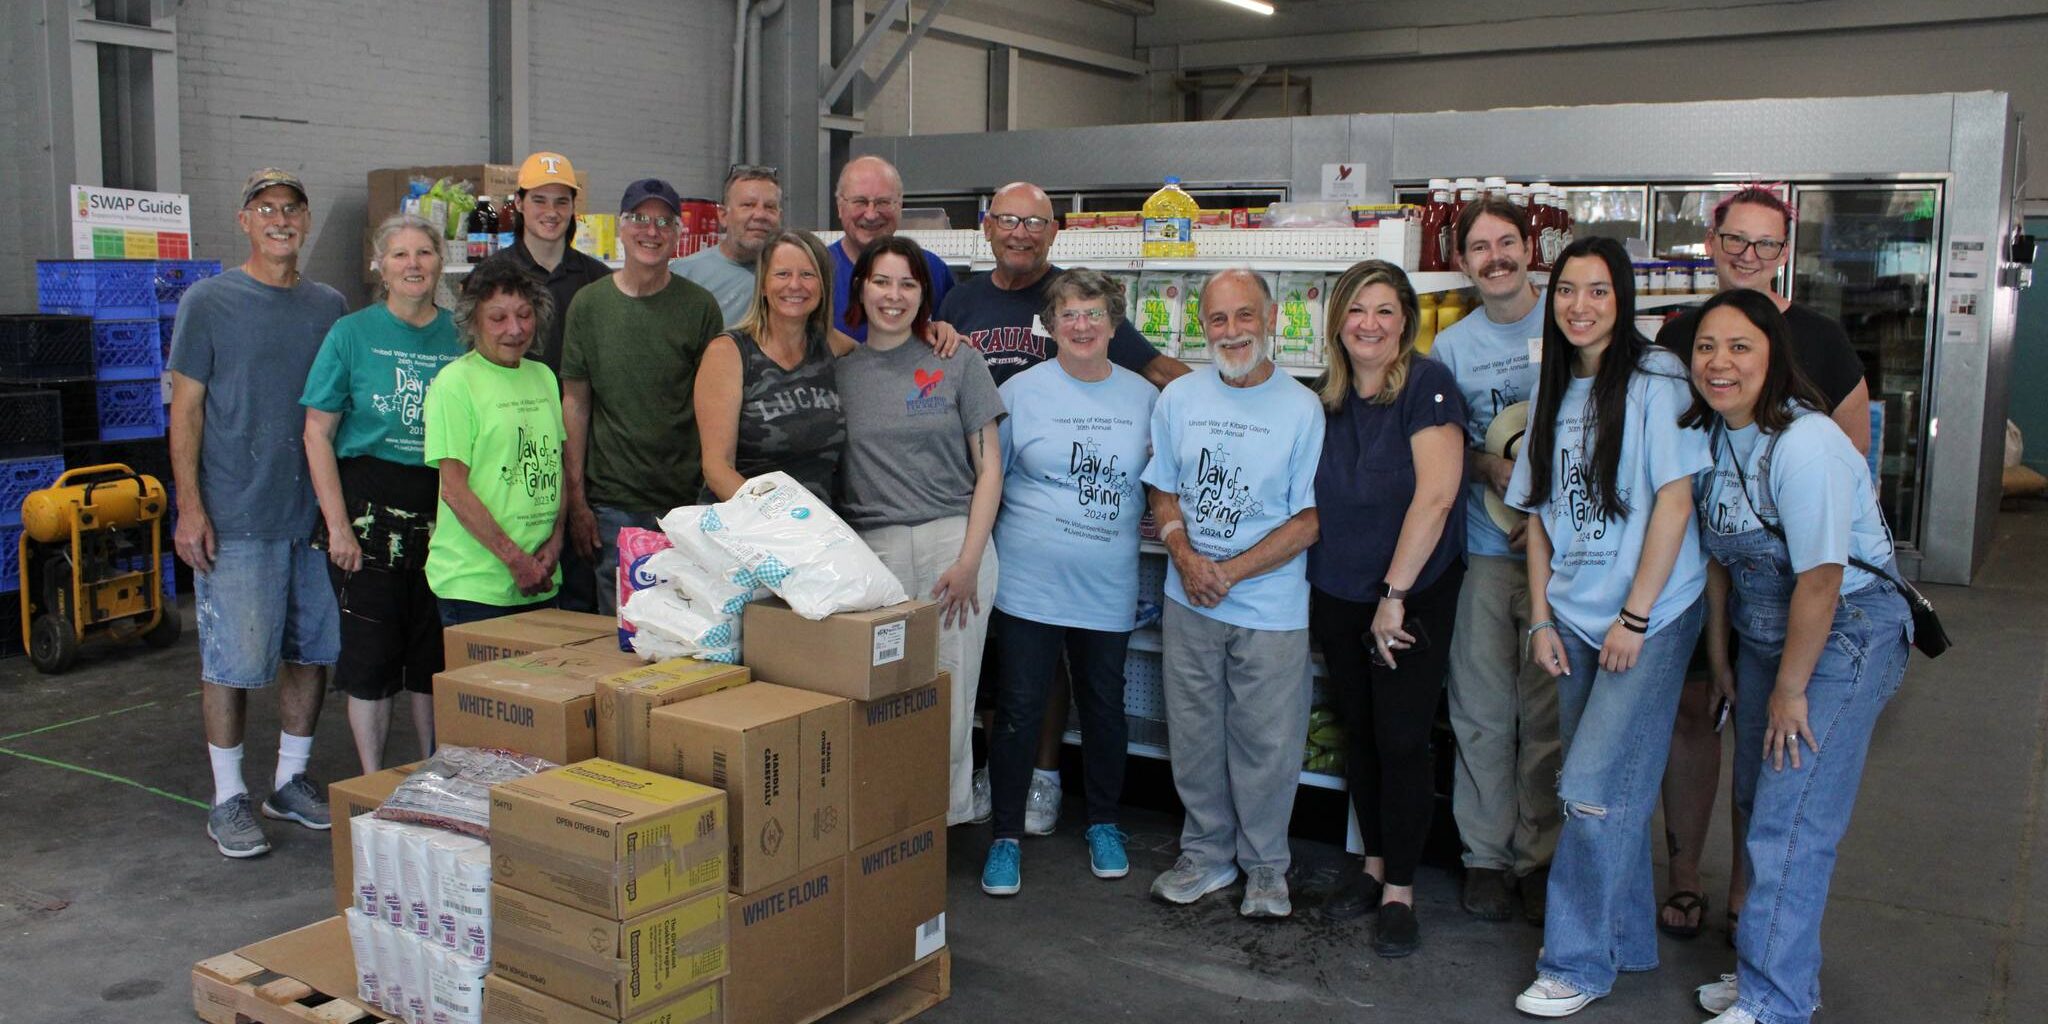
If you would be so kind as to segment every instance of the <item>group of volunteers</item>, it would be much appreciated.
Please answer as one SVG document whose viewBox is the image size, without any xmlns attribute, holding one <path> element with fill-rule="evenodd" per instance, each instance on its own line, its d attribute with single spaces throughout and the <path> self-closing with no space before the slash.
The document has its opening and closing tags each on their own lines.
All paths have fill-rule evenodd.
<svg viewBox="0 0 2048 1024">
<path fill-rule="evenodd" d="M 1045 191 L 1022 181 L 996 191 L 983 220 L 994 268 L 956 285 L 946 265 L 897 232 L 904 188 L 896 169 L 875 156 L 849 161 L 835 187 L 843 236 L 831 244 L 783 224 L 776 170 L 739 164 L 727 174 L 719 246 L 673 261 L 683 200 L 659 178 L 631 182 L 618 205 L 624 266 L 616 272 L 572 247 L 578 183 L 568 158 L 537 152 L 519 168 L 519 241 L 470 270 L 444 310 L 440 230 L 402 213 L 373 229 L 377 303 L 358 311 L 296 269 L 313 208 L 299 176 L 269 168 L 248 179 L 237 219 L 251 246 L 245 264 L 191 288 L 179 311 L 171 356 L 178 554 L 196 569 L 205 728 L 216 788 L 207 833 L 230 858 L 270 849 L 257 814 L 325 830 L 329 811 L 305 771 L 329 665 L 365 772 L 382 766 L 395 697 L 406 692 L 422 753 L 432 750 L 431 677 L 442 665 L 441 628 L 536 607 L 616 610 L 616 533 L 684 505 L 725 500 L 758 473 L 786 471 L 853 526 L 910 593 L 940 605 L 939 665 L 953 676 L 948 824 L 993 820 L 980 886 L 992 896 L 1021 892 L 1024 837 L 1052 832 L 1060 813 L 1059 748 L 1070 691 L 1080 727 L 1090 870 L 1112 880 L 1131 870 L 1118 817 L 1127 747 L 1124 668 L 1139 609 L 1140 523 L 1148 514 L 1169 557 L 1159 636 L 1172 776 L 1185 811 L 1178 860 L 1151 883 L 1154 897 L 1182 905 L 1243 880 L 1242 915 L 1290 916 L 1288 831 L 1310 709 L 1312 639 L 1341 708 L 1349 788 L 1365 856 L 1320 903 L 1332 920 L 1377 914 L 1373 947 L 1390 958 L 1418 949 L 1415 880 L 1434 810 L 1431 727 L 1448 686 L 1466 912 L 1492 921 L 1522 914 L 1545 929 L 1536 979 L 1514 1002 L 1523 1013 L 1560 1018 L 1611 992 L 1617 973 L 1657 967 L 1656 931 L 1697 935 L 1706 912 L 1698 859 L 1716 796 L 1721 720 L 1733 708 L 1737 863 L 1729 904 L 1738 969 L 1699 991 L 1718 1024 L 1805 1022 L 1818 1004 L 1819 921 L 1876 716 L 1902 680 L 1911 625 L 1868 469 L 1868 391 L 1840 326 L 1773 293 L 1793 213 L 1771 188 L 1745 187 L 1717 207 L 1708 243 L 1724 290 L 1649 340 L 1638 333 L 1631 262 L 1614 240 L 1583 238 L 1562 251 L 1545 291 L 1531 280 L 1527 214 L 1499 197 L 1468 203 L 1452 226 L 1456 255 L 1484 306 L 1417 351 L 1418 297 L 1405 272 L 1382 260 L 1355 264 L 1329 289 L 1324 376 L 1304 385 L 1272 361 L 1276 303 L 1260 274 L 1225 269 L 1201 283 L 1199 324 L 1214 362 L 1197 370 L 1158 352 L 1130 324 L 1117 280 L 1048 262 L 1059 219 Z M 283 733 L 270 795 L 254 807 L 241 770 L 246 692 L 276 680 Z M 1649 827 L 1660 788 L 1669 828 L 1671 899 L 1656 905 Z M 977 703 L 985 711 L 986 765 L 976 771 L 971 734 Z"/>
</svg>

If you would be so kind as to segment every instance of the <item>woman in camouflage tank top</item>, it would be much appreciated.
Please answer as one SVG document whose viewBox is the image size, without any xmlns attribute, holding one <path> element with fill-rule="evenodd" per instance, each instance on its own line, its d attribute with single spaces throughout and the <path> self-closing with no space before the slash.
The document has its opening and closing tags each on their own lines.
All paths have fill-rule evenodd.
<svg viewBox="0 0 2048 1024">
<path fill-rule="evenodd" d="M 698 417 L 705 485 L 697 500 L 705 504 L 727 499 L 748 478 L 777 469 L 786 472 L 827 503 L 836 503 L 839 468 L 846 431 L 833 363 L 854 346 L 850 339 L 829 329 L 829 257 L 822 243 L 809 232 L 785 231 L 773 240 L 758 264 L 756 291 L 746 316 L 708 346 L 696 378 L 694 398 Z"/>
</svg>

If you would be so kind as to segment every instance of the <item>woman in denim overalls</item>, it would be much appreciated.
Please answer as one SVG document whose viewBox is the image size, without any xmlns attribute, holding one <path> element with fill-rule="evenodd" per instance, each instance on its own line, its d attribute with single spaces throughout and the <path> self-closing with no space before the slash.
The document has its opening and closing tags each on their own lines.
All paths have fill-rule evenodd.
<svg viewBox="0 0 2048 1024">
<path fill-rule="evenodd" d="M 1720 1015 L 1708 1024 L 1800 1024 L 1819 1006 L 1820 927 L 1837 846 L 1847 827 L 1876 718 L 1902 681 L 1911 629 L 1908 605 L 1888 578 L 1894 558 L 1865 462 L 1820 408 L 1819 396 L 1791 360 L 1786 327 L 1774 304 L 1761 293 L 1735 289 L 1706 302 L 1692 350 L 1691 373 L 1698 399 L 1681 422 L 1710 431 L 1716 463 L 1696 487 L 1704 543 L 1711 555 L 1706 640 L 1716 689 L 1734 703 L 1736 727 L 1735 800 L 1749 815 L 1745 847 L 1752 887 L 1737 933 L 1738 973 L 1700 988 L 1701 1006 Z M 1731 628 L 1740 640 L 1731 666 L 1727 639 Z"/>
</svg>

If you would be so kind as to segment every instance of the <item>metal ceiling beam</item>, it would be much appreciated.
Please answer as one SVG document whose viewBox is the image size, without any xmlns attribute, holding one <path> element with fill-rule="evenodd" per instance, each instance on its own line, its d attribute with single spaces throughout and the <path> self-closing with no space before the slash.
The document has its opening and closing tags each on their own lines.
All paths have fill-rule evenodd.
<svg viewBox="0 0 2048 1024">
<path fill-rule="evenodd" d="M 843 59 L 820 98 L 820 111 L 830 113 L 862 70 L 867 58 L 879 43 L 883 33 L 906 11 L 909 0 L 886 0 L 886 5 L 867 26 Z"/>
<path fill-rule="evenodd" d="M 906 37 L 878 75 L 868 82 L 856 104 L 856 112 L 863 112 L 867 104 L 885 85 L 910 54 L 917 43 L 923 39 L 945 7 L 949 0 L 927 0 L 928 9 Z"/>
<path fill-rule="evenodd" d="M 1153 16 L 1156 12 L 1154 0 L 1082 0 L 1087 3 L 1121 13 L 1136 16 Z"/>
<path fill-rule="evenodd" d="M 940 15 L 930 29 L 934 35 L 992 45 L 1008 46 L 1024 52 L 1073 64 L 1133 77 L 1141 76 L 1153 69 L 1147 62 L 1123 55 L 1089 48 L 1060 40 L 997 27 L 954 15 Z M 900 15 L 892 19 L 892 24 L 904 20 Z"/>
<path fill-rule="evenodd" d="M 1245 98 L 1268 68 L 1266 64 L 1242 65 L 1239 69 L 1240 74 L 1238 79 L 1207 119 L 1219 121 L 1226 120 Z"/>
</svg>

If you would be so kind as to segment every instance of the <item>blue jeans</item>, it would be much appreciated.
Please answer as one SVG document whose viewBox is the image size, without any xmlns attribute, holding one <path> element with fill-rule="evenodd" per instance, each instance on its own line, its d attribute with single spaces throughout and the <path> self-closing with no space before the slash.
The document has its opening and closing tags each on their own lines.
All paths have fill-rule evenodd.
<svg viewBox="0 0 2048 1024">
<path fill-rule="evenodd" d="M 556 607 L 554 597 L 522 605 L 502 606 L 456 599 L 437 598 L 439 616 L 443 627 L 450 628 L 468 623 L 493 619 L 545 608 Z"/>
<path fill-rule="evenodd" d="M 1551 868 L 1543 952 L 1537 974 L 1591 996 L 1607 996 L 1619 971 L 1648 971 L 1658 965 L 1649 823 L 1655 811 L 1685 670 L 1701 628 L 1705 601 L 1699 601 L 1644 642 L 1634 669 L 1606 673 L 1598 665 L 1599 650 L 1566 628 L 1559 629 L 1572 674 L 1557 678 L 1560 734 L 1565 751 L 1558 798 L 1565 817 Z"/>
<path fill-rule="evenodd" d="M 1125 661 L 1130 632 L 1106 632 L 1034 622 L 996 610 L 990 618 L 990 632 L 1001 642 L 998 699 L 989 746 L 994 838 L 1021 838 L 1024 834 L 1025 808 L 1044 715 L 1060 656 L 1066 654 L 1081 729 L 1084 781 L 1089 825 L 1118 823 L 1128 749 L 1128 726 L 1124 711 Z"/>
<path fill-rule="evenodd" d="M 1783 642 L 1782 605 L 1776 643 L 1756 640 L 1745 630 L 1738 644 L 1734 799 L 1750 821 L 1745 843 L 1751 874 L 1750 896 L 1737 928 L 1739 1004 L 1765 1024 L 1805 1024 L 1819 1004 L 1820 933 L 1837 847 L 1849 824 L 1876 720 L 1901 684 L 1909 651 L 1904 632 L 1910 617 L 1904 602 L 1888 584 L 1878 583 L 1840 599 L 1828 639 L 1807 684 L 1808 723 L 1820 750 L 1800 749 L 1800 766 L 1772 770 L 1763 760 L 1762 745 Z M 1750 619 L 1768 612 L 1753 605 L 1742 612 Z"/>
<path fill-rule="evenodd" d="M 657 513 L 633 513 L 613 506 L 592 504 L 599 537 L 600 548 L 590 566 L 595 587 L 596 614 L 616 615 L 619 585 L 618 579 L 619 557 L 617 542 L 618 531 L 626 527 L 657 529 Z"/>
<path fill-rule="evenodd" d="M 275 678 L 282 662 L 306 665 L 333 665 L 340 654 L 339 611 L 328 575 L 326 553 L 312 548 L 307 540 L 219 537 L 212 571 L 195 574 L 195 614 L 201 645 L 202 680 L 237 689 L 267 688 Z"/>
</svg>

